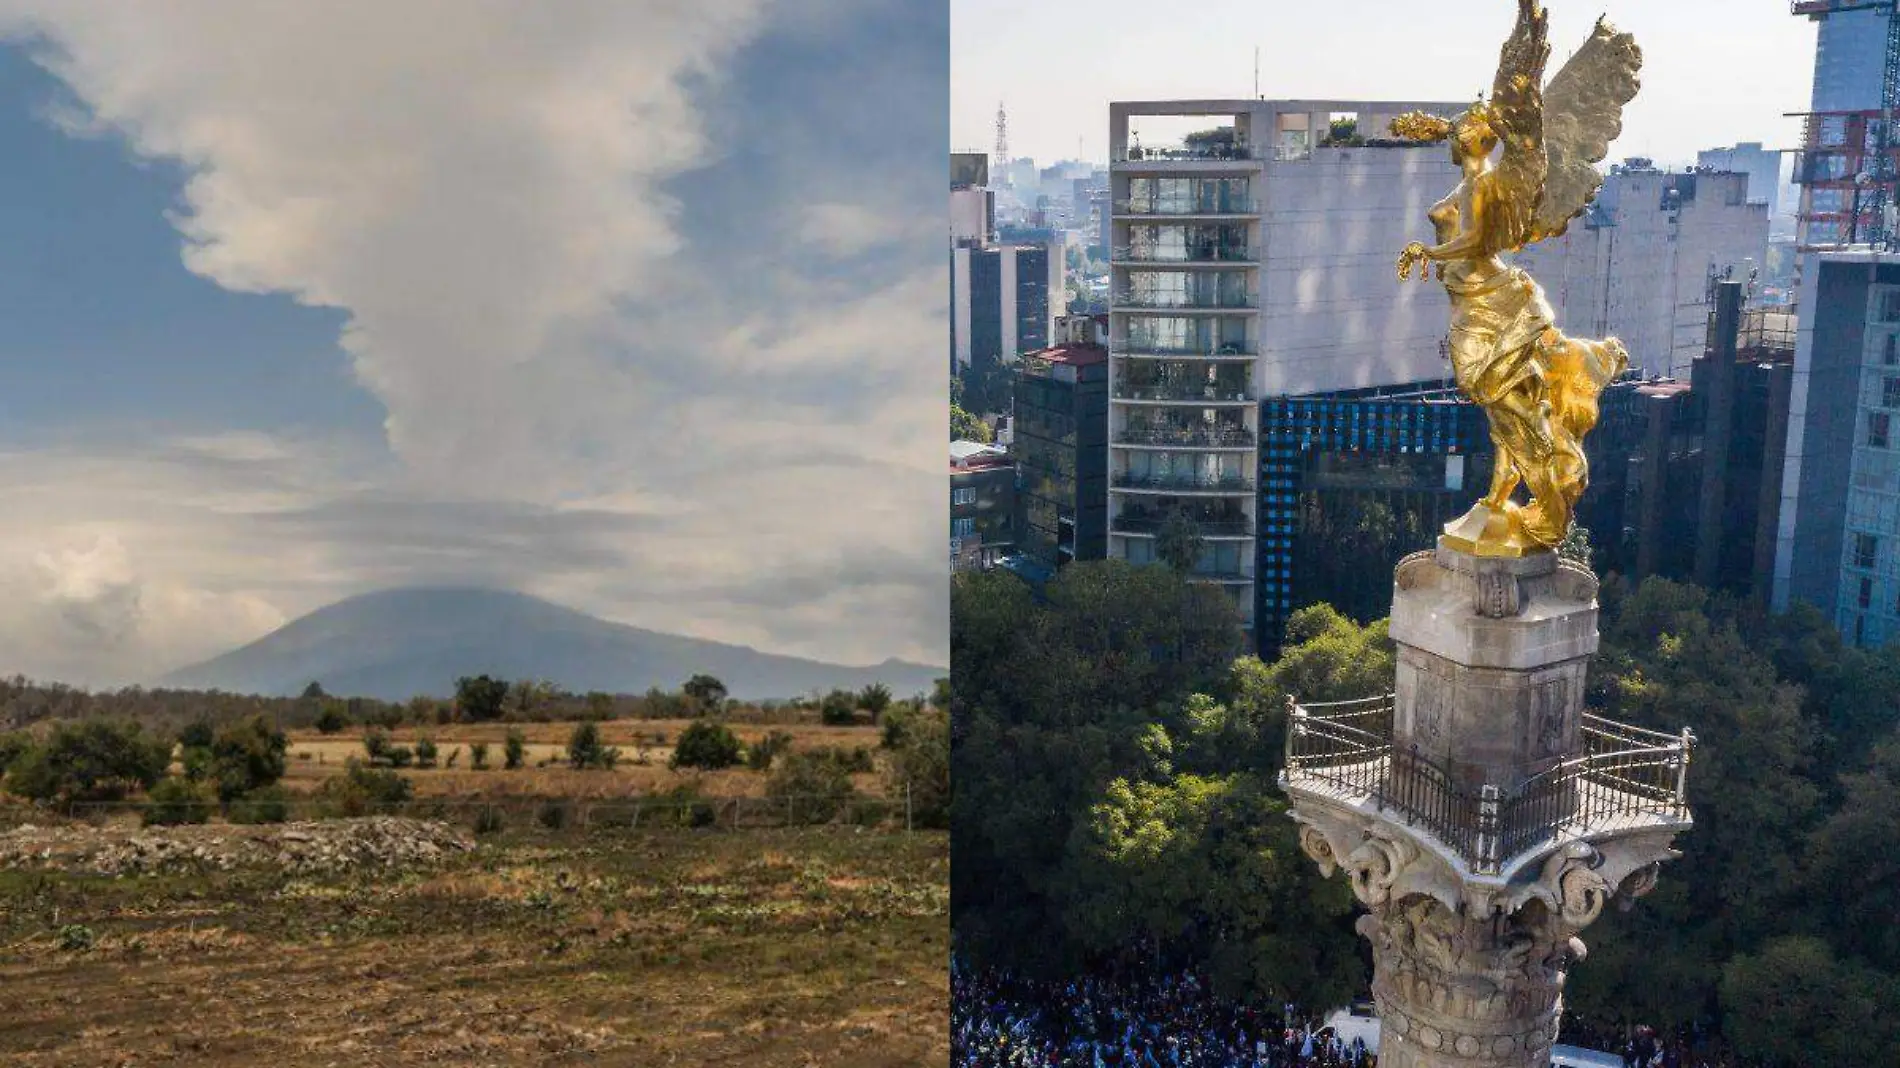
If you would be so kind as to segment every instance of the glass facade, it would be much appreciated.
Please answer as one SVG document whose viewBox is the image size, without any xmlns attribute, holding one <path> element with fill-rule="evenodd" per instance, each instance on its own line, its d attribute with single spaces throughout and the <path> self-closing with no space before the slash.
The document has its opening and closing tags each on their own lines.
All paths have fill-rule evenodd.
<svg viewBox="0 0 1900 1068">
<path fill-rule="evenodd" d="M 1251 180 L 1245 177 L 1222 178 L 1186 177 L 1132 177 L 1128 179 L 1129 196 L 1125 206 L 1127 214 L 1254 214 L 1256 208 L 1251 196 Z"/>
<path fill-rule="evenodd" d="M 1878 646 L 1900 638 L 1900 453 L 1893 450 L 1889 432 L 1894 414 L 1900 411 L 1900 382 L 1887 358 L 1900 332 L 1900 285 L 1878 285 L 1868 287 L 1857 416 L 1865 431 L 1855 440 L 1847 488 L 1846 511 L 1836 609 L 1838 627 L 1858 645 Z"/>
</svg>

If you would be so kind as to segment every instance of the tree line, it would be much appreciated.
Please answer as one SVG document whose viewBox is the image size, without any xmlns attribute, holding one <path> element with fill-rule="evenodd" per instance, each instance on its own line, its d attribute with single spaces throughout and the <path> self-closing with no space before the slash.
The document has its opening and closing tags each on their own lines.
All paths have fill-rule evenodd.
<svg viewBox="0 0 1900 1068">
<path fill-rule="evenodd" d="M 1389 692 L 1395 657 L 1384 620 L 1363 627 L 1323 604 L 1295 612 L 1275 662 L 1238 655 L 1243 635 L 1230 602 L 1163 567 L 1113 561 L 1070 564 L 1039 598 L 1009 574 L 957 575 L 952 591 L 953 909 L 959 952 L 1031 975 L 1058 977 L 1097 967 L 1195 968 L 1229 997 L 1335 1007 L 1368 987 L 1371 961 L 1351 927 L 1356 911 L 1343 880 L 1324 880 L 1302 854 L 1275 779 L 1283 756 L 1286 696 L 1325 702 Z M 1688 780 L 1695 822 L 1654 893 L 1583 933 L 1591 951 L 1566 988 L 1567 1009 L 1597 1022 L 1697 1023 L 1720 1034 L 1745 1062 L 1766 1066 L 1869 1065 L 1900 1045 L 1900 649 L 1855 650 L 1810 607 L 1777 616 L 1695 587 L 1653 578 L 1633 587 L 1611 576 L 1601 594 L 1602 649 L 1590 669 L 1589 705 L 1610 717 L 1669 732 L 1691 725 L 1700 739 Z"/>
</svg>

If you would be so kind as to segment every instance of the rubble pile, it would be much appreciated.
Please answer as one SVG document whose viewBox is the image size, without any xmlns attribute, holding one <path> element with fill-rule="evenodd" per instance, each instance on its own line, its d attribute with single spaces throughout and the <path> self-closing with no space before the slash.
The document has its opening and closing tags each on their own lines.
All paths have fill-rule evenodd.
<svg viewBox="0 0 1900 1068">
<path fill-rule="evenodd" d="M 85 826 L 37 827 L 28 825 L 0 833 L 0 868 L 47 869 L 115 875 L 131 875 L 173 871 L 227 870 L 242 867 L 272 867 L 299 874 L 330 874 L 364 868 L 398 869 L 430 865 L 450 855 L 474 849 L 474 841 L 460 830 L 439 822 L 389 817 L 368 818 L 258 826 L 195 825 L 135 829 Z"/>
</svg>

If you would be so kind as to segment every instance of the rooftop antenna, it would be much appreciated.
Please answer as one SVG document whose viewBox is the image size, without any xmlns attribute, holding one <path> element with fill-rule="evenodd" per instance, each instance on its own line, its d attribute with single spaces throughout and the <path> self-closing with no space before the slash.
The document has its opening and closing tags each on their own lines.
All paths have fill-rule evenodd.
<svg viewBox="0 0 1900 1068">
<path fill-rule="evenodd" d="M 995 124 L 996 132 L 995 155 L 997 169 L 1001 171 L 1004 177 L 1003 183 L 1006 188 L 1014 186 L 1009 176 L 1009 165 L 1006 111 L 1003 102 L 999 101 Z"/>
<path fill-rule="evenodd" d="M 1257 99 L 1261 99 L 1260 88 L 1260 47 L 1256 45 L 1254 60 L 1254 91 Z"/>
</svg>

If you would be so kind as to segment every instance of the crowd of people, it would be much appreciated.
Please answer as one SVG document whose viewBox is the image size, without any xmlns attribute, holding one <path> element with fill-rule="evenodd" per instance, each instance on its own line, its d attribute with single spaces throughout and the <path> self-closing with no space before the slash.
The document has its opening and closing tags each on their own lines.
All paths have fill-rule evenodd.
<svg viewBox="0 0 1900 1068">
<path fill-rule="evenodd" d="M 1345 1034 L 1289 1003 L 1276 1012 L 1218 996 L 1207 983 L 1190 973 L 1104 974 L 1058 982 L 1035 980 L 994 970 L 977 970 L 952 962 L 952 1068 L 1376 1068 L 1377 1053 L 1359 1037 Z M 1735 1063 L 1703 1027 L 1686 1027 L 1666 1035 L 1646 1026 L 1600 1024 L 1568 1019 L 1560 1042 L 1620 1055 L 1625 1068 L 1733 1068 Z"/>
<path fill-rule="evenodd" d="M 1274 1014 L 1219 997 L 1192 973 L 1134 977 L 1104 976 L 1061 982 L 1037 982 L 990 971 L 972 971 L 952 963 L 952 1068 L 1376 1068 L 1376 1058 L 1361 1039 L 1344 1037 L 1320 1021 L 1301 1017 L 1293 1005 Z"/>
</svg>

